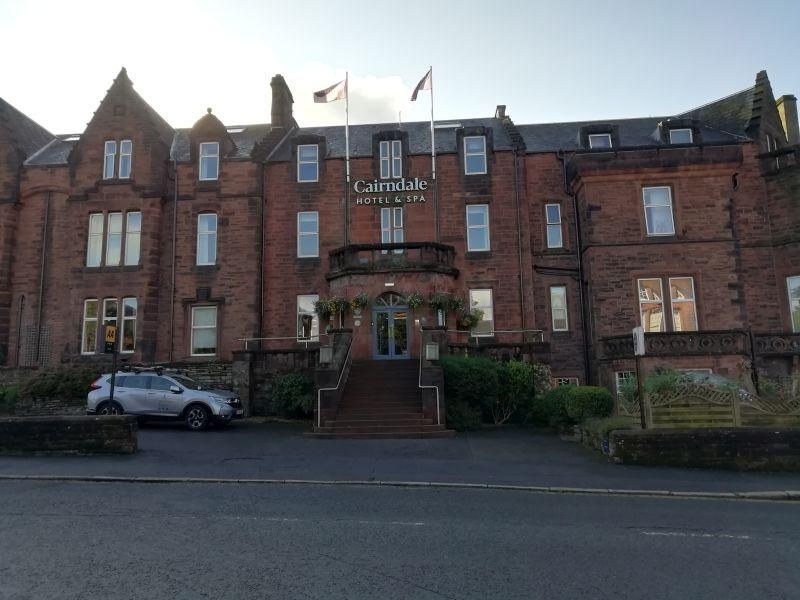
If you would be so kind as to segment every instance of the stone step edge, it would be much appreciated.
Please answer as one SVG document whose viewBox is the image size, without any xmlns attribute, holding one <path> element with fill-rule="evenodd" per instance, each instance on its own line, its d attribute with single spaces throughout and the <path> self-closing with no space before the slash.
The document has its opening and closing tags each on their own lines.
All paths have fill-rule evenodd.
<svg viewBox="0 0 800 600">
<path fill-rule="evenodd" d="M 600 488 L 588 488 L 553 486 L 537 486 L 473 483 L 409 481 L 357 480 L 268 479 L 264 478 L 220 478 L 174 477 L 117 476 L 52 475 L 26 475 L 0 474 L 0 481 L 55 481 L 101 483 L 136 483 L 159 484 L 184 483 L 209 484 L 253 484 L 276 485 L 377 486 L 414 488 L 424 488 L 483 489 L 556 494 L 603 495 L 638 496 L 695 499 L 715 499 L 765 501 L 787 501 L 800 502 L 800 490 L 786 490 L 738 492 L 718 492 L 651 490 Z"/>
</svg>

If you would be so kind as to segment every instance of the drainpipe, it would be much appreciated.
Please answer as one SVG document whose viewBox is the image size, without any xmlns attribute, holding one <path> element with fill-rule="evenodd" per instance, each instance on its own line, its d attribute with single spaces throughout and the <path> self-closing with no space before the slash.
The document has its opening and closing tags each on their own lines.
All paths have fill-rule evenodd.
<svg viewBox="0 0 800 600">
<path fill-rule="evenodd" d="M 36 348 L 36 363 L 39 363 L 41 347 L 41 322 L 43 309 L 44 289 L 46 263 L 49 219 L 50 208 L 51 192 L 47 191 L 45 198 L 45 206 L 44 219 L 42 233 L 42 254 L 40 264 L 40 271 L 37 312 L 36 329 L 37 333 Z"/>
<path fill-rule="evenodd" d="M 176 135 L 172 146 L 171 153 L 173 161 L 174 185 L 173 211 L 172 228 L 172 239 L 171 284 L 170 313 L 169 336 L 169 343 L 168 362 L 173 362 L 174 338 L 174 316 L 176 277 L 176 250 L 177 228 L 177 218 L 179 187 L 179 177 L 177 167 L 177 154 L 175 146 Z"/>
<path fill-rule="evenodd" d="M 583 337 L 584 371 L 584 377 L 587 384 L 590 384 L 590 358 L 589 345 L 590 341 L 589 332 L 589 326 L 587 319 L 586 303 L 584 287 L 583 248 L 581 228 L 576 194 L 572 193 L 568 184 L 566 158 L 563 150 L 559 150 L 556 156 L 562 165 L 564 192 L 571 198 L 574 216 L 578 266 L 579 290 L 579 302 L 581 318 L 581 329 Z"/>
<path fill-rule="evenodd" d="M 524 285 L 523 254 L 520 210 L 519 187 L 519 150 L 514 147 L 513 154 L 514 180 L 514 199 L 516 212 L 517 228 L 518 256 L 520 309 L 521 319 L 521 330 L 526 328 L 524 293 Z"/>
<path fill-rule="evenodd" d="M 20 365 L 20 353 L 22 332 L 21 330 L 22 318 L 24 309 L 25 301 L 25 296 L 26 295 L 22 294 L 19 299 L 19 304 L 17 324 L 17 334 L 16 353 L 15 366 L 18 368 Z"/>
</svg>

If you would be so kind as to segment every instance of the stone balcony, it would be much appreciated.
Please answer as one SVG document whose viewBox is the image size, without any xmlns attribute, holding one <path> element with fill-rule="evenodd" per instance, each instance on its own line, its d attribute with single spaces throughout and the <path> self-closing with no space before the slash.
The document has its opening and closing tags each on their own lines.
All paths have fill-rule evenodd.
<svg viewBox="0 0 800 600">
<path fill-rule="evenodd" d="M 408 242 L 406 243 L 372 244 L 353 244 L 333 250 L 329 254 L 329 271 L 326 277 L 329 281 L 349 275 L 383 273 L 402 273 L 427 272 L 444 274 L 456 278 L 459 272 L 455 265 L 455 249 L 451 246 L 433 242 Z"/>
<path fill-rule="evenodd" d="M 722 331 L 707 331 L 652 333 L 645 334 L 645 355 L 666 357 L 671 356 L 685 356 L 730 355 L 734 354 L 749 355 L 750 351 L 749 336 L 747 332 L 739 330 L 724 330 Z M 610 360 L 634 357 L 632 334 L 625 335 L 607 337 L 599 339 L 599 355 L 601 360 Z"/>
</svg>

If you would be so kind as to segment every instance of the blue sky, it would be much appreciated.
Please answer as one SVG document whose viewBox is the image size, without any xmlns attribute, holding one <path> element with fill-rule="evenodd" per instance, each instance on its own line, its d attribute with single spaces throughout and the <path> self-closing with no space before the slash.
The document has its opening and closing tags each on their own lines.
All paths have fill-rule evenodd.
<svg viewBox="0 0 800 600">
<path fill-rule="evenodd" d="M 800 31 L 800 4 L 797 0 L 729 1 L 507 1 L 404 0 L 400 3 L 352 0 L 248 1 L 143 0 L 135 3 L 101 1 L 45 2 L 0 1 L 0 95 L 55 133 L 81 132 L 121 66 L 126 66 L 136 88 L 174 127 L 189 126 L 210 107 L 227 125 L 269 121 L 269 78 L 280 71 L 294 91 L 296 118 L 305 125 L 342 123 L 344 104 L 313 105 L 310 92 L 336 82 L 348 69 L 351 79 L 351 122 L 395 121 L 400 111 L 404 121 L 429 118 L 428 94 L 414 104 L 408 102 L 412 87 L 433 64 L 436 119 L 491 116 L 497 104 L 505 104 L 517 124 L 673 114 L 751 86 L 757 71 L 767 68 L 775 94 L 800 93 L 797 42 Z"/>
</svg>

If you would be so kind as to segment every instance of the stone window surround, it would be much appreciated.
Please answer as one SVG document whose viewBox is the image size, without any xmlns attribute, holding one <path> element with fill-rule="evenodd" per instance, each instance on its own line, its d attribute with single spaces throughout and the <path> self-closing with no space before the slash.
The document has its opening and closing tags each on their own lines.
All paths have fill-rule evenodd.
<svg viewBox="0 0 800 600">
<path fill-rule="evenodd" d="M 111 182 L 115 180 L 122 180 L 127 181 L 132 178 L 133 164 L 132 158 L 133 152 L 133 147 L 132 136 L 125 136 L 118 140 L 106 140 L 104 143 L 104 158 L 102 166 L 102 173 L 101 180 L 104 182 Z M 124 176 L 122 172 L 123 157 L 127 157 L 127 172 Z M 123 145 L 128 144 L 128 151 L 123 153 Z M 111 159 L 111 165 L 108 164 L 109 158 Z M 113 149 L 108 149 L 113 143 Z"/>
<path fill-rule="evenodd" d="M 86 256 L 85 267 L 90 270 L 111 268 L 136 267 L 141 264 L 141 237 L 143 221 L 141 209 L 90 211 L 85 256 Z M 110 265 L 106 263 L 108 250 L 108 244 L 110 232 L 109 223 L 109 217 L 112 213 L 121 215 L 122 226 L 119 232 L 120 238 L 120 258 L 119 263 Z M 139 234 L 139 252 L 136 263 L 128 263 L 128 245 L 130 234 Z M 98 264 L 90 265 L 90 253 L 91 239 L 94 235 L 100 238 L 100 259 Z M 139 230 L 129 232 L 128 227 L 130 220 L 128 215 L 137 213 L 140 215 Z M 102 226 L 99 232 L 92 232 L 92 220 L 94 215 L 102 215 Z"/>
<path fill-rule="evenodd" d="M 372 152 L 373 174 L 374 179 L 382 180 L 381 175 L 381 154 L 380 152 L 381 142 L 390 142 L 390 158 L 391 156 L 391 141 L 399 141 L 401 144 L 401 172 L 400 177 L 409 177 L 409 160 L 408 155 L 409 149 L 408 132 L 401 130 L 385 130 L 373 134 L 372 139 Z M 391 176 L 385 180 L 390 181 L 397 178 Z M 390 176 L 391 174 L 392 163 L 390 159 Z"/>
</svg>

